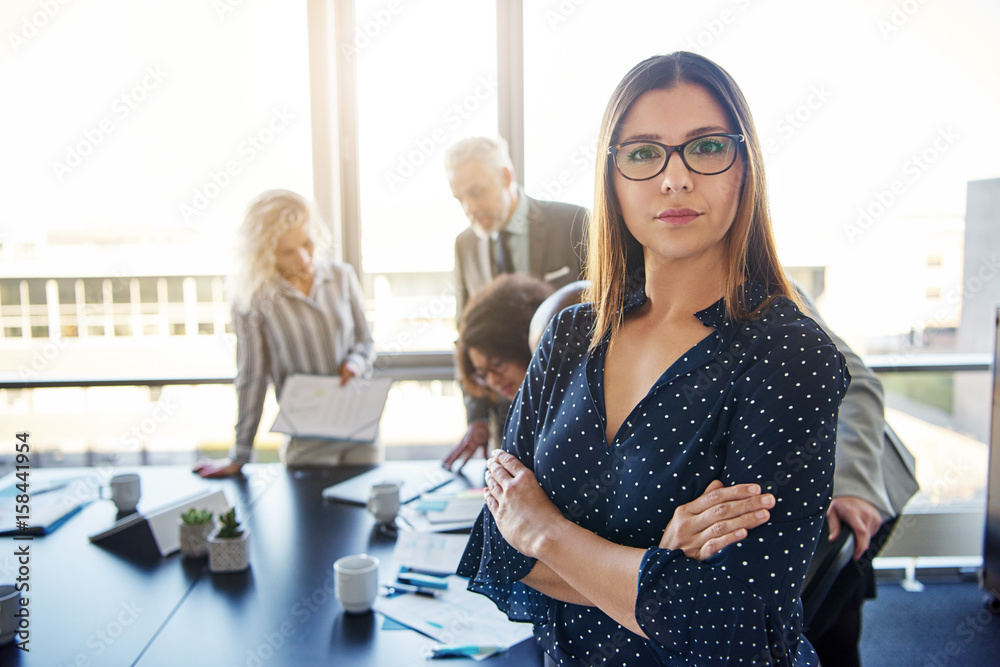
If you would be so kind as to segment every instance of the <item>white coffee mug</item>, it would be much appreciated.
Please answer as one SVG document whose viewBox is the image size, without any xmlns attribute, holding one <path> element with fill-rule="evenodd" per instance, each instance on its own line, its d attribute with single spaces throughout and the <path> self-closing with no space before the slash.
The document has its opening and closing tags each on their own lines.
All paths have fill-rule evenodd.
<svg viewBox="0 0 1000 667">
<path fill-rule="evenodd" d="M 2 584 L 0 588 L 0 646 L 5 645 L 13 641 L 19 629 L 21 604 L 20 591 L 12 584 Z"/>
<path fill-rule="evenodd" d="M 108 489 L 110 493 L 110 498 L 114 503 L 120 513 L 130 513 L 135 512 L 141 493 L 140 475 L 134 473 L 124 473 L 113 476 L 107 487 L 102 487 L 100 496 L 104 499 L 104 488 Z"/>
<path fill-rule="evenodd" d="M 372 486 L 367 504 L 368 511 L 372 513 L 378 522 L 384 524 L 392 523 L 398 514 L 400 505 L 400 494 L 401 484 L 397 482 L 384 482 Z"/>
<path fill-rule="evenodd" d="M 346 612 L 354 614 L 362 614 L 370 611 L 376 599 L 378 587 L 378 573 L 379 561 L 377 557 L 364 554 L 341 557 L 334 564 L 336 597 Z"/>
</svg>

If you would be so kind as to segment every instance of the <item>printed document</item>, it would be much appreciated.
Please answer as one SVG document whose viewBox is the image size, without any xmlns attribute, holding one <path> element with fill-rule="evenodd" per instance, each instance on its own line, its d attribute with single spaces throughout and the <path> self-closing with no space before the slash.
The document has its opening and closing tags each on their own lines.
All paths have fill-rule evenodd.
<svg viewBox="0 0 1000 667">
<path fill-rule="evenodd" d="M 286 379 L 279 401 L 279 413 L 270 431 L 300 436 L 369 442 L 375 439 L 379 423 L 391 384 L 391 378 L 364 379 L 355 377 L 345 386 L 340 386 L 340 376 L 327 376 L 296 374 Z"/>
</svg>

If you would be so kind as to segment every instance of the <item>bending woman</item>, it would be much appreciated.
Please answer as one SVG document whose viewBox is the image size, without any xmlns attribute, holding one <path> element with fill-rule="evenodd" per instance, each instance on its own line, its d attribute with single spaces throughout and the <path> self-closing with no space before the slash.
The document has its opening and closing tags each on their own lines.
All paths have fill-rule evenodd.
<svg viewBox="0 0 1000 667">
<path fill-rule="evenodd" d="M 529 275 L 509 273 L 497 277 L 469 300 L 460 318 L 455 357 L 458 375 L 466 395 L 489 400 L 498 406 L 497 414 L 501 420 L 506 416 L 510 404 L 522 382 L 532 355 L 529 339 L 529 332 L 532 319 L 540 305 L 554 291 L 550 285 Z M 454 458 L 449 457 L 443 464 L 449 469 L 456 460 L 459 471 L 475 453 L 475 448 L 453 452 Z M 504 425 L 491 417 L 489 427 L 492 438 Z"/>
<path fill-rule="evenodd" d="M 849 380 L 842 356 L 817 324 L 801 313 L 777 258 L 768 212 L 760 146 L 745 99 L 732 78 L 715 63 L 689 52 L 646 59 L 627 74 L 610 100 L 600 130 L 594 214 L 590 228 L 589 302 L 562 311 L 545 333 L 508 416 L 503 450 L 492 453 L 486 477 L 486 508 L 471 536 L 458 573 L 470 577 L 470 589 L 488 596 L 512 619 L 532 622 L 549 664 L 628 665 L 819 664 L 802 633 L 800 593 L 831 493 L 837 411 Z"/>
<path fill-rule="evenodd" d="M 375 358 L 374 345 L 364 313 L 362 292 L 356 273 L 350 265 L 329 261 L 316 262 L 317 237 L 326 230 L 303 196 L 287 190 L 266 190 L 250 205 L 240 231 L 240 260 L 234 286 L 232 318 L 237 340 L 236 349 L 237 374 L 234 382 L 238 404 L 235 442 L 227 459 L 197 462 L 193 470 L 203 477 L 223 477 L 238 474 L 250 459 L 265 400 L 268 383 L 273 384 L 276 395 L 280 397 L 286 378 L 295 373 L 338 376 L 342 385 L 370 371 Z M 282 461 L 289 466 L 321 466 L 376 462 L 380 456 L 376 444 L 286 435 L 279 453 Z"/>
</svg>

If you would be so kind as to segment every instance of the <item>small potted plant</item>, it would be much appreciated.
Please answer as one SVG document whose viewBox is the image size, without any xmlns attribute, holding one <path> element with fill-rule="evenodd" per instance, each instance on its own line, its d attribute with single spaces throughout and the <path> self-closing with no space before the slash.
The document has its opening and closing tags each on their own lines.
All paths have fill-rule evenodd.
<svg viewBox="0 0 1000 667">
<path fill-rule="evenodd" d="M 249 551 L 248 532 L 239 528 L 240 524 L 235 517 L 235 508 L 231 508 L 219 517 L 220 526 L 217 532 L 208 539 L 209 570 L 217 573 L 226 572 L 240 572 L 249 568 Z"/>
<path fill-rule="evenodd" d="M 181 552 L 184 557 L 198 558 L 206 556 L 208 549 L 208 538 L 214 529 L 213 514 L 207 510 L 191 508 L 180 515 L 179 522 Z"/>
</svg>

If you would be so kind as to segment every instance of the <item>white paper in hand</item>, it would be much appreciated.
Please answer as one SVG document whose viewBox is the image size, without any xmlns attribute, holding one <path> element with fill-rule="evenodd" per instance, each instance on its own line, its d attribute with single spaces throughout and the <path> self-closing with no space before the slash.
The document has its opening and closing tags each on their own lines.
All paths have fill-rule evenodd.
<svg viewBox="0 0 1000 667">
<path fill-rule="evenodd" d="M 286 379 L 279 401 L 279 413 L 270 431 L 306 437 L 314 437 L 369 442 L 374 441 L 392 380 L 388 378 L 367 379 L 354 378 L 345 386 L 340 386 L 340 376 L 326 376 L 295 374 Z"/>
</svg>

